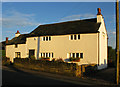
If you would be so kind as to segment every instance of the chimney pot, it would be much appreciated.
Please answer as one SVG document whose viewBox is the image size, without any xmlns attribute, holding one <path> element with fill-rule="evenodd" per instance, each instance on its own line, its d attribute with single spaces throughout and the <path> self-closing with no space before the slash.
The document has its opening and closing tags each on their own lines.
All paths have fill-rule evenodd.
<svg viewBox="0 0 120 87">
<path fill-rule="evenodd" d="M 6 43 L 8 43 L 8 37 L 6 37 Z"/>
<path fill-rule="evenodd" d="M 98 11 L 97 15 L 101 15 L 101 9 L 99 8 L 97 9 Z"/>
<path fill-rule="evenodd" d="M 18 33 L 19 33 L 18 29 L 17 32 Z"/>
</svg>

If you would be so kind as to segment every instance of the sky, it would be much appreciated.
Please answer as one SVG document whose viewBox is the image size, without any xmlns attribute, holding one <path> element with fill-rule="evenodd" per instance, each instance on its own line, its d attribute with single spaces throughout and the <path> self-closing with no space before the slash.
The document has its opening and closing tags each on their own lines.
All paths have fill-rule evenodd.
<svg viewBox="0 0 120 87">
<path fill-rule="evenodd" d="M 4 41 L 6 37 L 9 37 L 9 40 L 15 37 L 15 33 L 19 30 L 21 34 L 29 33 L 35 29 L 39 25 L 56 23 L 61 22 L 75 20 L 79 20 L 92 18 L 96 18 L 97 10 L 97 8 L 101 8 L 101 12 L 104 18 L 107 31 L 108 35 L 108 45 L 113 47 L 114 49 L 116 45 L 115 43 L 116 39 L 116 34 L 115 13 L 115 2 L 2 2 L 2 39 L 0 40 Z"/>
</svg>

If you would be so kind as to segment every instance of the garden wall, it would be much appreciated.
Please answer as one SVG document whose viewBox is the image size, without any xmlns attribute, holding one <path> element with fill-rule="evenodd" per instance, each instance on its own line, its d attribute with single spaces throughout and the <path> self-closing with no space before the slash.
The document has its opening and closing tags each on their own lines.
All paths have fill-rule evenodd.
<svg viewBox="0 0 120 87">
<path fill-rule="evenodd" d="M 78 66 L 78 65 L 74 63 L 70 63 L 62 62 L 54 61 L 40 60 L 34 60 L 27 58 L 15 58 L 14 61 L 14 65 L 20 67 L 28 69 L 38 70 L 39 72 L 39 70 L 42 71 L 54 73 L 66 75 L 71 76 L 81 77 L 81 66 Z"/>
</svg>

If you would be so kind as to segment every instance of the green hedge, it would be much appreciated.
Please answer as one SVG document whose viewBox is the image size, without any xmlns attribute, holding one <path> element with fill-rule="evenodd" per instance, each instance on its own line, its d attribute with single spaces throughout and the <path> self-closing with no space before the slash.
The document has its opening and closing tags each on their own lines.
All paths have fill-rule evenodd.
<svg viewBox="0 0 120 87">
<path fill-rule="evenodd" d="M 65 75 L 74 76 L 81 76 L 81 73 L 79 71 L 80 68 L 79 67 L 76 63 L 68 63 L 61 61 L 55 61 L 41 60 L 34 60 L 27 58 L 15 58 L 14 61 L 14 65 L 24 68 L 38 70 L 48 72 L 56 73 Z"/>
</svg>

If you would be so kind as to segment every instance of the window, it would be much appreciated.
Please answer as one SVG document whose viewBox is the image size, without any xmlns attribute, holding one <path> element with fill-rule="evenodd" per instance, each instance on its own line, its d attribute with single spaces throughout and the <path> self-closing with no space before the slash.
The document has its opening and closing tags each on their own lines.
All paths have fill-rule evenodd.
<svg viewBox="0 0 120 87">
<path fill-rule="evenodd" d="M 43 37 L 43 41 L 50 41 L 51 39 L 51 37 L 49 36 L 45 36 L 47 37 Z"/>
<path fill-rule="evenodd" d="M 78 39 L 80 39 L 80 35 L 78 35 Z"/>
<path fill-rule="evenodd" d="M 46 37 L 46 41 L 48 41 L 48 37 Z"/>
<path fill-rule="evenodd" d="M 49 57 L 51 57 L 50 54 L 49 52 Z"/>
<path fill-rule="evenodd" d="M 48 57 L 48 53 L 46 53 L 46 57 Z"/>
<path fill-rule="evenodd" d="M 80 53 L 80 58 L 83 58 L 83 53 Z"/>
<path fill-rule="evenodd" d="M 77 58 L 82 58 L 83 60 L 83 53 L 68 53 L 67 56 L 69 59 L 70 57 Z"/>
<path fill-rule="evenodd" d="M 44 52 L 42 57 L 45 57 L 45 53 Z"/>
<path fill-rule="evenodd" d="M 70 39 L 73 40 L 79 40 L 80 38 L 80 34 L 76 35 L 70 35 Z"/>
<path fill-rule="evenodd" d="M 21 58 L 20 52 L 15 52 L 15 58 Z"/>
<path fill-rule="evenodd" d="M 74 40 L 76 40 L 76 35 L 74 35 Z"/>
<path fill-rule="evenodd" d="M 73 52 L 72 57 L 75 58 L 75 53 L 74 54 Z"/>
<path fill-rule="evenodd" d="M 79 58 L 79 53 L 76 53 L 76 58 Z"/>
<path fill-rule="evenodd" d="M 43 37 L 43 41 L 45 41 L 45 37 Z"/>
<path fill-rule="evenodd" d="M 53 52 L 51 56 L 52 56 L 53 59 Z"/>
<path fill-rule="evenodd" d="M 43 56 L 41 52 L 41 58 Z"/>
<path fill-rule="evenodd" d="M 17 46 L 19 45 L 15 44 L 15 48 L 19 47 Z"/>
<path fill-rule="evenodd" d="M 41 53 L 41 57 L 45 58 L 49 57 L 53 58 L 53 53 Z"/>
<path fill-rule="evenodd" d="M 71 40 L 73 40 L 73 35 L 71 35 Z"/>
<path fill-rule="evenodd" d="M 49 40 L 51 40 L 51 37 L 49 35 Z"/>
</svg>

